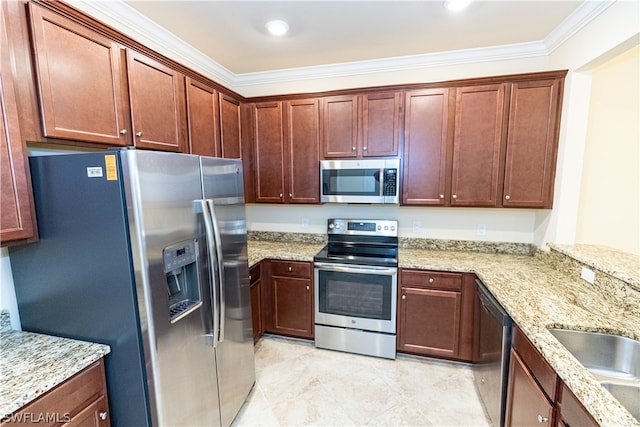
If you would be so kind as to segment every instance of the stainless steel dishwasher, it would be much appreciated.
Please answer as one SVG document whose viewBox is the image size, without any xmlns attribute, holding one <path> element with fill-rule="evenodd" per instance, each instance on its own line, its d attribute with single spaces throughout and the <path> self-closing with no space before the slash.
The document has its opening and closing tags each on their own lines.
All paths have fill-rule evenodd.
<svg viewBox="0 0 640 427">
<path fill-rule="evenodd" d="M 478 333 L 479 344 L 474 359 L 474 374 L 476 387 L 480 396 L 486 412 L 490 418 L 493 425 L 503 427 L 505 423 L 506 402 L 511 341 L 513 321 L 508 314 L 486 287 L 480 280 L 476 280 L 477 292 L 479 298 L 476 322 Z"/>
</svg>

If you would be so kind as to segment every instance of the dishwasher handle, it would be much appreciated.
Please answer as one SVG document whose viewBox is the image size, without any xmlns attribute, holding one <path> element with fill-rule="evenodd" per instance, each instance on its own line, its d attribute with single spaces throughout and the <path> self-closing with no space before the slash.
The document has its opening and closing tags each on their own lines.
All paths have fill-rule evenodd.
<svg viewBox="0 0 640 427">
<path fill-rule="evenodd" d="M 476 278 L 476 283 L 479 297 L 483 308 L 487 310 L 503 327 L 512 325 L 513 321 L 509 315 L 481 281 Z"/>
</svg>

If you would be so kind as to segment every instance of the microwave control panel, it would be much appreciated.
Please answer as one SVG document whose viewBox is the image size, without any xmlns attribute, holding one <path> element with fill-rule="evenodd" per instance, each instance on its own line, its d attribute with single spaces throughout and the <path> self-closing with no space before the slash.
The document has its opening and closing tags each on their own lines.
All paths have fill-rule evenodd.
<svg viewBox="0 0 640 427">
<path fill-rule="evenodd" d="M 393 168 L 388 168 L 384 170 L 384 179 L 383 186 L 384 184 L 383 192 L 383 196 L 396 196 L 397 186 L 397 169 Z"/>
</svg>

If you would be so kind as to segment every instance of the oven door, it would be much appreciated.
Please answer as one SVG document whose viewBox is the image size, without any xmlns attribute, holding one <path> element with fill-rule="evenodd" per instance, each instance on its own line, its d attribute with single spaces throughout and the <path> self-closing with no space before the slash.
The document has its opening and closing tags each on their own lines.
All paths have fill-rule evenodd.
<svg viewBox="0 0 640 427">
<path fill-rule="evenodd" d="M 391 267 L 380 267 L 316 262 L 314 271 L 315 301 L 315 324 L 396 334 L 397 272 L 397 268 Z"/>
</svg>

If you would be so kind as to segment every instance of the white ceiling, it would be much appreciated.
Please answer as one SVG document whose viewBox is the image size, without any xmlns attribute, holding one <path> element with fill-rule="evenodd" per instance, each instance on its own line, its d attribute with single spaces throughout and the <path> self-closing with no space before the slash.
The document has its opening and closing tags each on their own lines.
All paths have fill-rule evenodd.
<svg viewBox="0 0 640 427">
<path fill-rule="evenodd" d="M 177 1 L 125 0 L 125 3 L 146 16 L 236 75 L 313 66 L 466 50 L 545 43 L 561 27 L 572 21 L 571 29 L 575 29 L 586 9 L 593 10 L 593 4 L 604 2 L 578 0 L 554 1 L 493 1 L 475 0 L 465 11 L 453 13 L 445 9 L 442 1 L 267 1 Z M 277 38 L 268 35 L 263 24 L 272 19 L 283 19 L 289 23 L 291 30 L 285 37 Z"/>
</svg>

